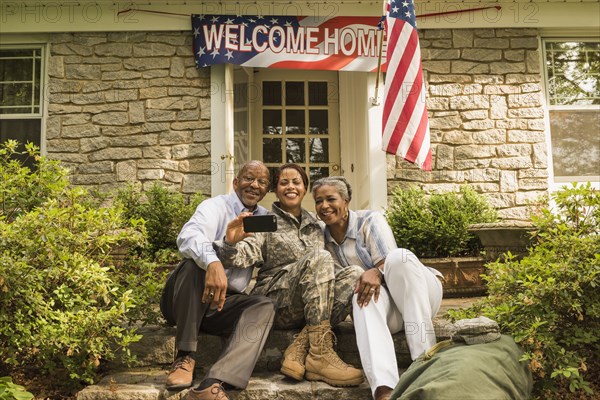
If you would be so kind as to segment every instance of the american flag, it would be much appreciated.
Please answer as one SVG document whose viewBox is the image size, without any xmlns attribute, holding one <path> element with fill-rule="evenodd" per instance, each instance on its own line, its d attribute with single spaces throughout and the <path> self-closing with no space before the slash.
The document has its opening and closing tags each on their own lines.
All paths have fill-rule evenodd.
<svg viewBox="0 0 600 400">
<path fill-rule="evenodd" d="M 378 31 L 379 17 L 316 17 L 294 16 L 202 15 L 192 14 L 193 46 L 197 68 L 216 64 L 227 63 L 250 67 L 328 70 L 367 71 L 376 71 L 378 58 Z"/>
<path fill-rule="evenodd" d="M 382 149 L 388 153 L 397 155 L 427 171 L 431 170 L 432 162 L 429 126 L 425 98 L 425 89 L 421 65 L 421 58 L 414 5 L 411 0 L 391 0 L 385 24 L 387 39 L 387 70 L 383 102 L 383 132 Z"/>
</svg>

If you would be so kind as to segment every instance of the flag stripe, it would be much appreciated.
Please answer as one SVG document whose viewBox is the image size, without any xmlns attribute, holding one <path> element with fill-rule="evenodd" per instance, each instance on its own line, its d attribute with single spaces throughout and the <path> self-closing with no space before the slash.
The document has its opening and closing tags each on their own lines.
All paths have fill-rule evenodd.
<svg viewBox="0 0 600 400">
<path fill-rule="evenodd" d="M 403 52 L 396 46 L 397 38 L 403 36 L 410 35 L 412 30 L 404 24 L 397 24 L 396 29 L 401 29 L 401 33 L 396 38 L 396 40 L 388 45 L 388 49 L 392 49 L 392 53 L 390 58 L 388 52 L 388 76 L 394 71 L 398 71 L 397 75 L 392 79 L 387 78 L 384 93 L 384 104 L 383 125 L 384 129 L 388 129 L 388 119 L 392 117 L 392 122 L 395 126 L 401 110 L 396 110 L 396 112 L 392 113 L 392 108 L 400 106 L 395 102 L 403 82 L 405 76 L 408 71 L 407 69 L 398 68 L 400 64 L 405 65 L 407 62 L 402 63 L 402 58 L 411 58 L 410 48 Z M 391 130 L 384 134 L 384 140 L 389 140 L 389 135 L 391 135 Z"/>
<path fill-rule="evenodd" d="M 421 76 L 418 69 L 412 68 L 407 75 L 406 88 L 402 97 L 406 99 L 401 113 L 401 118 L 398 124 L 393 128 L 397 136 L 401 137 L 400 144 L 400 150 L 408 161 L 414 162 L 414 159 L 408 159 L 407 154 L 412 142 L 416 139 L 417 131 L 425 109 L 425 104 L 420 99 L 422 85 Z M 413 57 L 419 57 L 416 51 Z M 398 149 L 395 149 L 397 154 Z M 415 65 L 413 62 L 411 65 Z"/>
<path fill-rule="evenodd" d="M 388 9 L 388 14 L 386 19 L 387 49 L 387 73 L 384 93 L 382 123 L 382 149 L 387 152 L 401 157 L 420 166 L 423 170 L 430 170 L 432 165 L 430 143 L 430 135 L 425 96 L 425 88 L 421 66 L 421 57 L 416 26 L 413 2 L 408 0 L 391 0 Z"/>
</svg>

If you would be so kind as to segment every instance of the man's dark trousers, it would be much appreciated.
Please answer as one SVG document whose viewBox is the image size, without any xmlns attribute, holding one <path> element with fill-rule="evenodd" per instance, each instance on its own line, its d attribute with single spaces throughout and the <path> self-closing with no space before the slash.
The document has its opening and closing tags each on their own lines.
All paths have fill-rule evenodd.
<svg viewBox="0 0 600 400">
<path fill-rule="evenodd" d="M 275 306 L 272 300 L 263 296 L 253 296 L 228 290 L 222 311 L 211 309 L 210 304 L 201 302 L 205 284 L 205 271 L 196 265 L 192 259 L 184 259 L 168 278 L 161 300 L 161 310 L 168 323 L 177 327 L 176 344 L 178 350 L 189 351 L 196 351 L 198 332 L 229 337 L 224 350 L 208 372 L 204 379 L 210 378 L 217 379 L 239 388 L 245 388 L 264 345 L 273 323 Z"/>
</svg>

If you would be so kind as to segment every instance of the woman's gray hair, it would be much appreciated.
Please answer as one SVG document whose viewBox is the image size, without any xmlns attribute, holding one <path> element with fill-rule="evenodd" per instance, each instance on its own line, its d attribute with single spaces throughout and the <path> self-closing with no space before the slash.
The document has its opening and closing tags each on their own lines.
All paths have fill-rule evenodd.
<svg viewBox="0 0 600 400">
<path fill-rule="evenodd" d="M 334 187 L 337 193 L 346 201 L 350 202 L 352 197 L 352 191 L 351 186 L 346 179 L 342 176 L 333 176 L 321 178 L 314 182 L 312 188 L 312 194 L 314 198 L 315 196 L 316 190 L 322 186 L 330 186 Z"/>
</svg>

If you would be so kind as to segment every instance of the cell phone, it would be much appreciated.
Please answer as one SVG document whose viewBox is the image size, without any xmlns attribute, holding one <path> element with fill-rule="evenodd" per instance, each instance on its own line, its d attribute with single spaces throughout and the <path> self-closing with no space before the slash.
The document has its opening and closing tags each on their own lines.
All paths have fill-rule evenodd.
<svg viewBox="0 0 600 400">
<path fill-rule="evenodd" d="M 275 215 L 260 215 L 258 216 L 248 216 L 243 219 L 243 227 L 245 232 L 273 232 L 277 230 L 277 219 Z"/>
</svg>

